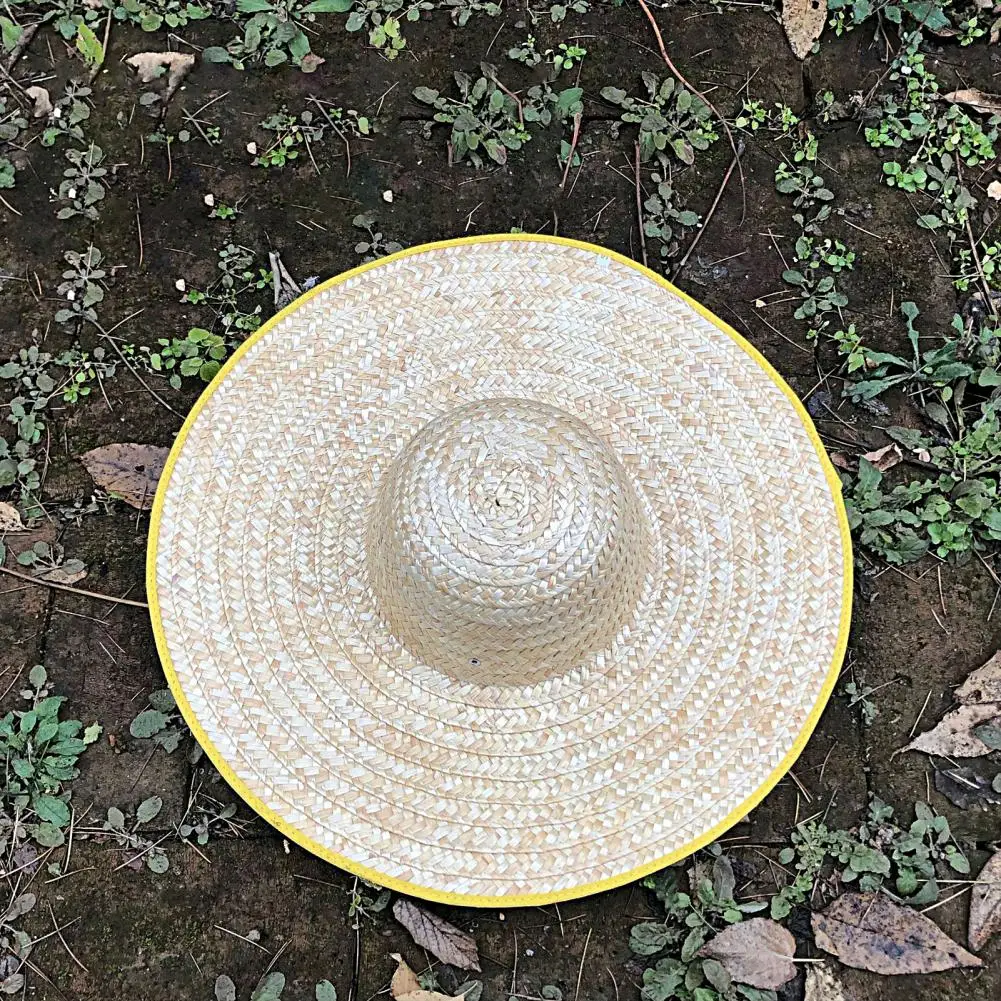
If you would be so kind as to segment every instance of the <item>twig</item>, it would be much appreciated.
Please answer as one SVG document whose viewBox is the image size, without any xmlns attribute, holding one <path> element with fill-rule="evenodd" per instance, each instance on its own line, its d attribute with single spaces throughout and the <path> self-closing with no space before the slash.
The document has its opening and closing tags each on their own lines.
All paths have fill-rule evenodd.
<svg viewBox="0 0 1001 1001">
<path fill-rule="evenodd" d="M 725 174 L 712 204 L 702 224 L 696 233 L 681 261 L 673 268 L 672 278 L 676 277 L 684 267 L 705 231 L 708 227 L 709 223 L 715 212 L 732 174 L 733 170 L 737 166 L 739 157 L 735 156 Z"/>
<path fill-rule="evenodd" d="M 144 848 L 137 854 L 131 858 L 121 863 L 112 870 L 113 873 L 127 866 L 141 858 L 172 835 L 168 832 L 156 841 L 151 843 Z"/>
<path fill-rule="evenodd" d="M 49 911 L 55 931 L 60 941 L 68 955 L 76 964 L 81 969 L 86 973 L 90 973 L 88 969 L 76 956 L 67 944 L 53 912 L 51 905 L 47 901 L 47 907 Z"/>
<path fill-rule="evenodd" d="M 0 572 L 37 586 L 48 587 L 82 596 L 117 604 L 121 604 L 143 608 L 149 608 L 148 603 L 124 598 L 119 598 L 109 595 L 78 588 L 72 586 L 32 577 L 5 567 L 0 566 Z"/>
<path fill-rule="evenodd" d="M 141 269 L 143 264 L 144 256 L 144 251 L 139 198 L 138 193 L 136 196 L 136 218 L 138 239 L 139 253 L 137 268 Z"/>
<path fill-rule="evenodd" d="M 269 955 L 271 954 L 269 950 L 263 946 L 249 938 L 218 924 L 214 924 L 214 927 L 218 930 L 244 941 Z"/>
<path fill-rule="evenodd" d="M 102 337 L 110 343 L 126 367 L 136 379 L 158 403 L 183 421 L 184 417 L 169 404 L 146 383 L 135 368 L 131 365 L 119 347 L 115 339 L 99 325 L 95 321 L 91 321 L 98 329 Z M 131 315 L 138 315 L 141 310 Z M 123 320 L 116 327 L 127 321 Z"/>
<path fill-rule="evenodd" d="M 518 97 L 500 82 L 495 76 L 492 81 L 517 104 L 520 128 L 524 131 L 524 125 L 523 108 L 522 103 Z"/>
<path fill-rule="evenodd" d="M 593 931 L 593 925 L 589 930 L 583 947 L 574 996 L 574 1001 L 578 1001 L 585 959 L 591 935 Z"/>
<path fill-rule="evenodd" d="M 0 196 L 0 204 L 1 204 L 16 216 L 21 217 L 22 213 L 17 210 L 2 196 Z"/>
<path fill-rule="evenodd" d="M 354 953 L 351 982 L 349 988 L 348 1001 L 355 1001 L 358 995 L 358 990 L 360 975 L 360 928 L 361 922 L 360 918 L 356 916 L 354 927 L 355 934 Z M 358 877 L 355 877 L 352 893 L 356 899 L 358 888 Z"/>
<path fill-rule="evenodd" d="M 25 27 L 19 40 L 7 62 L 5 70 L 12 70 L 18 61 L 30 44 L 41 23 L 39 22 Z"/>
<path fill-rule="evenodd" d="M 645 267 L 648 266 L 648 259 L 645 238 L 642 209 L 642 198 L 640 182 L 640 146 L 638 140 L 635 144 L 635 190 L 636 206 L 642 257 L 642 262 Z"/>
<path fill-rule="evenodd" d="M 922 706 L 908 734 L 908 739 L 913 738 L 916 730 L 928 704 L 933 690 L 930 688 Z"/>
<path fill-rule="evenodd" d="M 570 147 L 567 157 L 563 175 L 560 184 L 560 190 L 564 190 L 570 168 L 575 152 L 579 137 L 582 114 L 579 110 L 574 116 L 574 125 Z"/>
<path fill-rule="evenodd" d="M 660 53 L 666 65 L 680 83 L 694 93 L 716 116 L 725 131 L 739 169 L 742 193 L 742 207 L 741 226 L 746 215 L 746 186 L 740 158 L 741 154 L 726 119 L 704 93 L 695 88 L 681 73 L 670 58 L 667 52 L 661 31 L 647 3 L 643 0 L 637 0 L 640 6 L 651 25 L 657 42 Z"/>
</svg>

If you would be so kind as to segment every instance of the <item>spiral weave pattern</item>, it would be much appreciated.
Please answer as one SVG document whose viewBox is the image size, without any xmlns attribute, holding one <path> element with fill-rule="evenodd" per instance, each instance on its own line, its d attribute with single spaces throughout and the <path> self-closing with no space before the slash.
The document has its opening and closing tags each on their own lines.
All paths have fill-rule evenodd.
<svg viewBox="0 0 1001 1001">
<path fill-rule="evenodd" d="M 843 652 L 848 613 L 845 515 L 817 441 L 777 376 L 734 335 L 642 269 L 606 252 L 554 240 L 493 239 L 421 247 L 322 286 L 263 328 L 207 391 L 174 448 L 158 492 L 150 565 L 151 601 L 164 666 L 187 718 L 224 774 L 269 819 L 309 848 L 375 881 L 442 899 L 482 903 L 561 899 L 633 876 L 691 850 L 735 820 L 779 778 L 816 720 Z"/>
</svg>

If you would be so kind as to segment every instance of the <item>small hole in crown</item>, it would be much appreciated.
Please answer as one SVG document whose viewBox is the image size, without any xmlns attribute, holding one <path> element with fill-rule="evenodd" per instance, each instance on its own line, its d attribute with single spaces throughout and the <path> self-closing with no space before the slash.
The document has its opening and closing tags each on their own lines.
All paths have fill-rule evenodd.
<svg viewBox="0 0 1001 1001">
<path fill-rule="evenodd" d="M 474 657 L 470 659 L 470 664 L 473 666 L 479 666 L 480 662 L 479 659 Z"/>
</svg>

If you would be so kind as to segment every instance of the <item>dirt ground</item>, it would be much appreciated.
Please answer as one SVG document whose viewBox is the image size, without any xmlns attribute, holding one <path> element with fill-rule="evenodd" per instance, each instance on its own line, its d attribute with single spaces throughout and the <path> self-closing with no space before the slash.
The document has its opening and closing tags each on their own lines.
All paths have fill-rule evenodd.
<svg viewBox="0 0 1001 1001">
<path fill-rule="evenodd" d="M 205 319 L 197 307 L 179 302 L 178 278 L 193 286 L 213 279 L 216 249 L 229 241 L 260 250 L 278 249 L 293 275 L 328 277 L 357 263 L 352 215 L 374 209 L 385 236 L 406 246 L 457 235 L 522 229 L 578 237 L 639 257 L 630 137 L 613 135 L 614 110 L 596 97 L 605 85 L 637 87 L 640 70 L 663 71 L 649 28 L 634 8 L 602 8 L 534 29 L 541 47 L 577 37 L 587 48 L 581 169 L 561 192 L 555 126 L 496 171 L 448 166 L 442 132 L 422 138 L 426 110 L 409 97 L 417 85 L 446 88 L 454 69 L 471 69 L 524 38 L 524 12 L 515 7 L 457 30 L 439 14 L 408 28 L 408 53 L 391 63 L 339 28 L 325 29 L 312 45 L 327 60 L 313 76 L 290 69 L 244 71 L 199 62 L 168 106 L 167 128 L 183 128 L 183 114 L 225 94 L 203 114 L 222 128 L 222 145 L 173 143 L 171 153 L 142 140 L 155 126 L 120 59 L 155 46 L 141 32 L 115 26 L 106 68 L 96 78 L 88 137 L 102 145 L 114 169 L 99 223 L 55 221 L 49 196 L 65 163 L 35 143 L 9 201 L 21 214 L 0 216 L 0 270 L 29 279 L 0 285 L 0 354 L 5 358 L 39 334 L 48 350 L 71 341 L 52 323 L 63 250 L 99 245 L 109 266 L 104 323 L 134 316 L 115 333 L 140 345 L 181 334 Z M 288 974 L 287 999 L 311 998 L 315 980 L 329 977 L 341 998 L 368 999 L 387 989 L 397 951 L 419 966 L 424 957 L 387 912 L 361 921 L 357 937 L 347 913 L 352 878 L 287 843 L 241 804 L 238 815 L 249 822 L 241 839 L 215 839 L 198 851 L 173 842 L 166 875 L 124 868 L 113 846 L 77 837 L 60 879 L 41 871 L 32 884 L 40 899 L 25 925 L 35 937 L 66 925 L 36 948 L 29 997 L 208 1001 L 218 974 L 229 973 L 245 998 L 269 964 Z M 843 695 L 834 697 L 791 777 L 728 836 L 750 865 L 786 842 L 793 823 L 825 809 L 832 824 L 856 824 L 871 793 L 907 812 L 916 799 L 929 799 L 963 839 L 976 871 L 1000 836 L 998 811 L 960 811 L 930 786 L 928 760 L 917 754 L 896 755 L 921 711 L 936 720 L 950 704 L 950 689 L 1001 646 L 1001 616 L 989 617 L 998 587 L 985 563 L 894 571 L 858 560 L 855 619 L 847 668 L 875 688 L 878 716 L 866 727 Z M 106 736 L 84 755 L 72 802 L 92 818 L 156 794 L 165 802 L 152 836 L 171 835 L 199 781 L 226 803 L 235 797 L 208 767 L 130 739 L 129 723 L 164 680 L 145 611 L 3 579 L 0 583 L 0 663 L 5 681 L 42 661 L 74 718 L 102 723 Z M 761 311 L 754 302 L 781 287 L 783 241 L 788 245 L 789 207 L 774 190 L 775 151 L 768 135 L 747 144 L 743 188 L 734 176 L 677 283 L 750 339 L 806 399 L 819 385 L 818 363 L 787 303 Z M 635 999 L 643 967 L 628 951 L 629 927 L 653 909 L 646 890 L 630 887 L 573 903 L 505 912 L 434 908 L 478 938 L 487 999 L 537 995 L 544 984 L 556 984 L 570 1001 Z M 752 96 L 805 110 L 822 89 L 844 97 L 870 89 L 884 72 L 885 43 L 869 27 L 825 42 L 805 67 L 792 57 L 779 24 L 761 9 L 727 5 L 720 12 L 681 6 L 658 14 L 673 57 L 693 83 L 731 110 L 749 77 Z M 843 211 L 831 225 L 860 255 L 847 285 L 856 316 L 874 342 L 890 334 L 891 299 L 915 298 L 931 321 L 945 327 L 956 308 L 956 293 L 906 198 L 880 184 L 881 157 L 863 142 L 855 119 L 820 125 L 821 155 Z M 108 400 L 54 413 L 43 497 L 50 509 L 91 493 L 91 479 L 76 457 L 91 447 L 124 440 L 170 446 L 181 422 L 124 371 L 105 385 Z M 350 176 L 340 151 L 328 155 L 319 177 L 306 157 L 279 173 L 251 168 L 246 143 L 261 139 L 258 122 L 284 104 L 297 111 L 311 94 L 378 117 L 373 141 L 353 143 Z M 148 516 L 120 506 L 113 514 L 39 529 L 90 567 L 83 588 L 141 599 Z M 979 1000 L 1001 996 L 1001 938 L 986 946 L 983 970 L 893 979 L 840 969 L 851 998 Z M 52 93 L 81 69 L 52 34 L 39 33 L 17 68 L 18 78 L 46 77 Z M 948 83 L 992 89 L 998 57 L 984 46 L 946 50 L 933 66 Z M 689 206 L 705 215 L 733 154 L 721 140 L 678 180 Z M 871 424 L 848 406 L 818 424 L 830 447 L 879 441 Z M 932 912 L 945 930 L 965 942 L 966 896 Z M 204 193 L 226 202 L 246 199 L 235 221 L 207 221 Z M 218 25 L 188 25 L 183 38 L 203 46 L 225 40 Z M 183 414 L 200 387 L 175 391 L 158 381 L 158 392 Z M 814 956 L 806 913 L 791 926 L 802 940 L 799 956 Z M 514 65 L 508 77 L 530 83 L 534 72 Z M 439 977 L 445 991 L 463 980 L 447 969 Z M 802 997 L 802 975 L 779 996 Z"/>
</svg>

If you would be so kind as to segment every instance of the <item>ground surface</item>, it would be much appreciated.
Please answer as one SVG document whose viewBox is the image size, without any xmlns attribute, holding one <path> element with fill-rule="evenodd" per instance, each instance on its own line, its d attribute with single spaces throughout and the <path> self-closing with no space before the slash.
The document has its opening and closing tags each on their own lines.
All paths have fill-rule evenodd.
<svg viewBox="0 0 1001 1001">
<path fill-rule="evenodd" d="M 391 63 L 339 28 L 325 28 L 312 47 L 327 59 L 313 76 L 291 69 L 245 72 L 199 62 L 169 105 L 167 129 L 184 128 L 182 114 L 226 94 L 202 115 L 222 128 L 223 144 L 174 143 L 171 152 L 143 140 L 155 127 L 121 58 L 168 43 L 116 25 L 106 67 L 95 79 L 87 137 L 103 147 L 114 170 L 99 222 L 56 222 L 49 196 L 65 164 L 35 142 L 27 147 L 19 180 L 0 223 L 0 268 L 17 277 L 0 289 L 0 354 L 5 357 L 38 337 L 49 350 L 73 340 L 52 322 L 63 250 L 99 245 L 109 269 L 102 321 L 106 328 L 135 313 L 115 334 L 142 345 L 206 321 L 198 307 L 179 302 L 178 278 L 193 288 L 214 278 L 216 249 L 231 241 L 264 252 L 277 248 L 294 277 L 328 277 L 357 263 L 352 215 L 374 209 L 385 237 L 409 245 L 458 235 L 524 229 L 586 239 L 639 258 L 631 135 L 613 136 L 614 110 L 595 96 L 609 83 L 635 89 L 640 70 L 663 72 L 649 29 L 636 9 L 603 9 L 534 29 L 542 47 L 577 36 L 590 52 L 584 63 L 583 165 L 561 192 L 555 126 L 497 171 L 448 166 L 442 132 L 421 136 L 426 110 L 409 98 L 414 86 L 447 87 L 452 71 L 495 57 L 525 36 L 524 12 L 514 7 L 458 30 L 439 14 L 408 29 L 409 54 Z M 35 936 L 51 930 L 50 907 L 77 962 L 53 935 L 32 956 L 51 982 L 33 976 L 29 994 L 38 998 L 209 999 L 218 973 L 232 975 L 243 998 L 272 961 L 290 977 L 286 998 L 311 998 L 314 981 L 329 977 L 344 1000 L 351 990 L 355 943 L 347 908 L 353 879 L 289 846 L 262 822 L 253 821 L 240 839 L 213 839 L 201 852 L 173 842 L 168 874 L 117 868 L 124 858 L 116 846 L 76 837 L 65 879 L 39 871 L 33 884 L 41 899 L 26 925 Z M 982 562 L 898 571 L 860 559 L 849 666 L 877 692 L 878 716 L 866 726 L 844 696 L 834 697 L 795 770 L 731 836 L 749 863 L 784 843 L 795 820 L 829 808 L 829 822 L 850 827 L 874 792 L 905 812 L 927 797 L 963 838 L 976 870 L 999 835 L 999 812 L 961 811 L 930 787 L 924 755 L 895 756 L 922 710 L 936 720 L 950 704 L 950 689 L 1000 646 L 1001 618 L 988 618 L 997 586 Z M 198 782 L 226 803 L 233 797 L 208 769 L 129 737 L 129 722 L 164 683 L 146 612 L 4 579 L 0 587 L 0 662 L 5 682 L 41 661 L 76 719 L 101 722 L 107 735 L 84 755 L 72 802 L 93 822 L 156 793 L 165 800 L 153 837 L 171 834 Z M 818 385 L 818 367 L 788 304 L 761 310 L 754 302 L 781 287 L 779 249 L 788 250 L 789 207 L 773 189 L 774 153 L 768 136 L 750 142 L 743 161 L 746 206 L 735 175 L 677 283 L 746 335 L 805 398 Z M 652 910 L 647 891 L 634 887 L 563 905 L 504 913 L 437 909 L 476 935 L 484 962 L 485 997 L 536 996 L 544 983 L 560 986 L 568 999 L 635 999 L 642 966 L 627 948 L 629 927 Z M 884 71 L 884 44 L 869 27 L 826 42 L 805 68 L 791 55 L 777 20 L 759 9 L 726 6 L 724 14 L 684 6 L 658 14 L 673 57 L 691 81 L 727 105 L 750 76 L 752 95 L 803 111 L 824 88 L 844 97 L 871 89 Z M 830 224 L 860 255 L 849 284 L 857 319 L 877 343 L 896 299 L 913 298 L 943 326 L 956 308 L 955 294 L 926 232 L 916 228 L 907 198 L 880 184 L 880 157 L 861 141 L 856 120 L 819 125 L 826 173 L 845 212 Z M 104 386 L 108 399 L 53 413 L 43 500 L 52 510 L 94 490 L 77 456 L 94 446 L 126 440 L 170 446 L 181 423 L 124 370 Z M 380 129 L 371 141 L 353 142 L 350 177 L 338 143 L 325 144 L 319 177 L 306 157 L 278 173 L 250 167 L 246 143 L 263 139 L 257 123 L 284 103 L 298 111 L 309 94 L 377 116 Z M 77 525 L 42 521 L 38 531 L 90 567 L 82 588 L 141 599 L 148 515 L 120 506 Z M 841 970 L 850 997 L 988 999 L 1001 993 L 1001 940 L 984 950 L 985 969 L 890 980 Z M 387 989 L 396 950 L 420 966 L 424 957 L 384 912 L 361 922 L 358 999 Z M 40 32 L 16 68 L 22 83 L 44 78 L 53 95 L 81 68 L 54 35 Z M 691 208 L 706 213 L 733 154 L 724 139 L 678 180 Z M 934 65 L 945 80 L 990 89 L 999 64 L 988 48 L 948 49 Z M 849 410 L 818 422 L 832 448 L 876 442 L 870 427 Z M 965 940 L 965 895 L 933 912 L 945 930 Z M 235 221 L 207 220 L 206 192 L 227 203 L 245 199 Z M 156 390 L 182 414 L 199 392 L 195 382 L 176 392 L 159 379 Z M 201 46 L 226 39 L 227 29 L 189 24 L 183 37 Z M 804 917 L 793 924 L 803 956 L 816 956 Z M 462 980 L 446 969 L 439 982 L 448 991 Z M 530 83 L 533 72 L 516 66 L 508 77 Z M 262 933 L 256 945 L 224 932 Z M 799 998 L 803 983 L 794 980 L 781 996 Z"/>
</svg>

